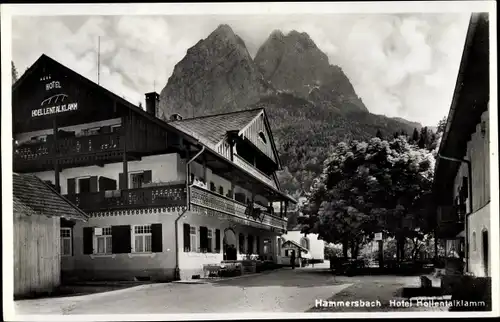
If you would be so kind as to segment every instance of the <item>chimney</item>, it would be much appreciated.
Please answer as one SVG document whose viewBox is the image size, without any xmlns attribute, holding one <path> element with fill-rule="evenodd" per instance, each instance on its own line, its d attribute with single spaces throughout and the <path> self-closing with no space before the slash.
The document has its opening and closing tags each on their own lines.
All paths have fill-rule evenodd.
<svg viewBox="0 0 500 322">
<path fill-rule="evenodd" d="M 146 103 L 146 112 L 152 115 L 157 117 L 158 115 L 157 110 L 159 107 L 159 101 L 160 97 L 158 93 L 155 92 L 145 93 Z"/>
</svg>

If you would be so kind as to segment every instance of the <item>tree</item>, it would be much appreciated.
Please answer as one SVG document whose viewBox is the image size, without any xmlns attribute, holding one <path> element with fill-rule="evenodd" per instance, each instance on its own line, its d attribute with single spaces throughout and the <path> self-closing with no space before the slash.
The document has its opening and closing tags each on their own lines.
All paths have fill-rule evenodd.
<svg viewBox="0 0 500 322">
<path fill-rule="evenodd" d="M 380 130 L 379 128 L 376 133 L 376 137 L 382 139 L 383 139 L 383 136 L 381 131 Z"/>
<path fill-rule="evenodd" d="M 444 132 L 446 125 L 447 121 L 447 117 L 445 117 L 439 121 L 437 126 L 437 130 L 436 132 L 437 134 L 442 133 Z"/>
<path fill-rule="evenodd" d="M 414 129 L 410 143 L 411 142 L 413 144 L 417 144 L 418 140 L 419 142 L 420 135 L 418 130 L 416 129 L 418 128 L 414 128 Z"/>
<path fill-rule="evenodd" d="M 12 77 L 12 83 L 13 85 L 16 81 L 17 83 L 18 78 L 18 74 L 17 70 L 13 61 L 11 61 Z"/>
<path fill-rule="evenodd" d="M 349 144 L 342 142 L 336 146 L 333 152 L 325 162 L 325 167 L 322 175 L 316 179 L 309 194 L 305 210 L 309 217 L 303 232 L 315 232 L 327 242 L 344 244 L 344 256 L 349 247 L 357 253 L 356 249 L 364 242 L 373 237 L 374 233 L 380 231 L 396 238 L 398 245 L 398 259 L 404 257 L 404 244 L 407 237 L 421 239 L 429 229 L 425 214 L 425 206 L 429 203 L 434 163 L 434 158 L 429 151 L 410 145 L 404 135 L 389 141 L 374 138 L 367 142 L 354 141 Z"/>
</svg>

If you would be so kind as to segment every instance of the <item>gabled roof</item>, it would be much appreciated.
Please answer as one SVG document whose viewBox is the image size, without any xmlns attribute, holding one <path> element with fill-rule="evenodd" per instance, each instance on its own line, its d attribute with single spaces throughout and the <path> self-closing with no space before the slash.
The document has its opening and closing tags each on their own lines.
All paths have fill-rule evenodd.
<svg viewBox="0 0 500 322">
<path fill-rule="evenodd" d="M 54 216 L 69 219 L 81 220 L 86 221 L 89 216 L 70 202 L 49 185 L 33 175 L 28 175 L 13 173 L 13 207 L 14 211 L 29 215 L 33 215 Z"/>
<path fill-rule="evenodd" d="M 288 240 L 286 241 L 282 244 L 282 248 L 288 243 L 293 245 L 302 250 L 306 252 L 308 252 L 310 251 L 306 248 L 302 246 L 296 242 L 292 240 Z"/>
<path fill-rule="evenodd" d="M 204 116 L 169 122 L 168 123 L 183 132 L 201 141 L 213 149 L 224 139 L 228 131 L 239 131 L 247 125 L 264 110 L 260 107 L 259 109 L 245 110 L 221 114 Z"/>
</svg>

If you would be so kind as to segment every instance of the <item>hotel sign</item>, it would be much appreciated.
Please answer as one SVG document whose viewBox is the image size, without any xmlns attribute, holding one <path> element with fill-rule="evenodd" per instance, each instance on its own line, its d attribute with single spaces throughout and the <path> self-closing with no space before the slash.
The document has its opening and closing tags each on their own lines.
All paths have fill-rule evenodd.
<svg viewBox="0 0 500 322">
<path fill-rule="evenodd" d="M 46 95 L 45 96 L 46 98 L 41 102 L 39 107 L 32 110 L 31 115 L 32 117 L 36 117 L 57 114 L 72 111 L 76 111 L 78 108 L 78 103 L 70 99 L 68 95 L 62 91 L 62 87 L 59 81 L 51 81 L 51 75 L 40 78 L 40 80 L 43 84 Z"/>
</svg>

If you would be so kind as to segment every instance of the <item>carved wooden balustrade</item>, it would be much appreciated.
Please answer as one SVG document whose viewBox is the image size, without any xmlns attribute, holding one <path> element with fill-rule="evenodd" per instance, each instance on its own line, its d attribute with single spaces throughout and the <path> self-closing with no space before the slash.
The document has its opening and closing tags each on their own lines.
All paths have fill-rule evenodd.
<svg viewBox="0 0 500 322">
<path fill-rule="evenodd" d="M 176 208 L 186 206 L 186 186 L 183 184 L 178 184 L 174 185 L 156 186 L 152 187 L 101 192 L 66 195 L 67 198 L 84 211 L 100 211 L 137 208 L 158 207 Z"/>
<path fill-rule="evenodd" d="M 207 209 L 219 212 L 247 220 L 282 229 L 286 226 L 286 221 L 283 219 L 272 215 L 268 212 L 266 207 L 255 204 L 249 209 L 248 205 L 243 204 L 235 200 L 223 196 L 219 194 L 197 186 L 190 186 L 190 200 L 191 204 Z M 251 211 L 256 209 L 258 209 L 259 216 Z"/>
<path fill-rule="evenodd" d="M 233 157 L 233 162 L 257 178 L 269 185 L 275 188 L 277 188 L 275 183 L 274 180 L 259 170 L 254 167 L 249 163 L 245 160 L 235 154 Z"/>
</svg>

